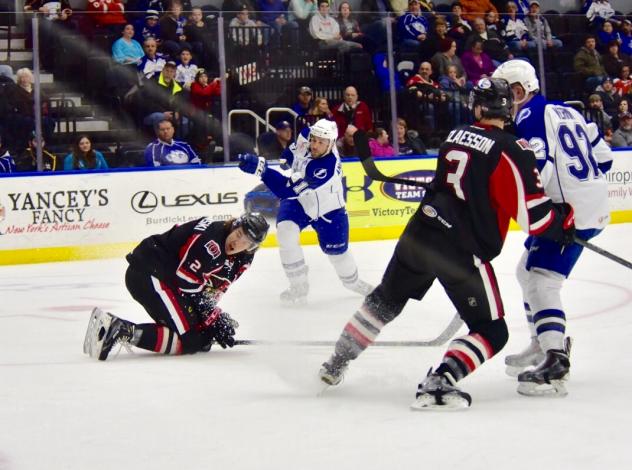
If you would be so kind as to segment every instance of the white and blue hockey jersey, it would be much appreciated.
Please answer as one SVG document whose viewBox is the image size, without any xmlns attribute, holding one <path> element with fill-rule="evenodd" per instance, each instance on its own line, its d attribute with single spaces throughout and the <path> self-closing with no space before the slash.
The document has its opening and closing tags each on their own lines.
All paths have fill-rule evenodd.
<svg viewBox="0 0 632 470">
<path fill-rule="evenodd" d="M 313 158 L 309 149 L 309 129 L 305 128 L 291 145 L 281 154 L 281 160 L 285 160 L 290 169 L 290 177 L 285 176 L 269 167 L 262 177 L 263 182 L 281 199 L 298 199 L 306 214 L 313 220 L 323 216 L 331 211 L 345 207 L 341 161 L 335 146 L 330 153 L 318 158 Z"/>
<path fill-rule="evenodd" d="M 587 123 L 581 114 L 574 109 L 561 103 L 547 102 L 543 96 L 537 94 L 521 109 L 516 117 L 516 124 L 519 135 L 528 141 L 536 156 L 545 192 L 555 202 L 569 202 L 575 211 L 575 224 L 578 229 L 603 228 L 607 225 L 610 219 L 608 204 L 607 180 L 603 176 L 612 166 L 612 156 L 610 148 L 602 138 L 595 123 Z"/>
</svg>

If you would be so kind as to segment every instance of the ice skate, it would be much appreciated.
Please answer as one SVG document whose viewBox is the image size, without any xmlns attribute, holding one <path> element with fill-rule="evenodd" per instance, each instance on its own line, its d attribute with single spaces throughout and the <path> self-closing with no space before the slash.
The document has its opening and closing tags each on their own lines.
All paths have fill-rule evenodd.
<svg viewBox="0 0 632 470">
<path fill-rule="evenodd" d="M 431 368 L 423 382 L 419 384 L 415 402 L 411 403 L 411 409 L 416 410 L 455 410 L 468 408 L 471 404 L 471 396 L 452 384 L 446 376 L 433 373 Z"/>
<path fill-rule="evenodd" d="M 130 322 L 121 319 L 98 308 L 94 308 L 89 323 L 84 342 L 84 353 L 103 361 L 106 360 L 113 347 L 117 344 L 128 345 L 133 336 L 134 330 L 134 325 Z"/>
<path fill-rule="evenodd" d="M 343 281 L 343 286 L 348 289 L 363 296 L 366 296 L 372 292 L 375 287 L 358 278 L 355 282 L 351 283 L 344 283 Z"/>
<path fill-rule="evenodd" d="M 342 382 L 346 370 L 348 366 L 348 361 L 335 353 L 329 360 L 322 364 L 322 367 L 319 372 L 320 380 L 329 386 L 335 386 Z"/>
<path fill-rule="evenodd" d="M 524 350 L 517 354 L 505 356 L 506 372 L 509 376 L 516 377 L 527 368 L 532 366 L 536 366 L 544 360 L 545 356 L 544 352 L 543 352 L 537 339 L 533 337 L 529 345 Z"/>
<path fill-rule="evenodd" d="M 287 289 L 280 294 L 280 299 L 282 304 L 287 306 L 291 306 L 304 305 L 307 303 L 307 296 L 309 289 L 309 283 L 301 283 L 299 284 L 293 284 Z"/>
<path fill-rule="evenodd" d="M 570 354 L 571 342 L 571 338 L 566 338 L 564 350 L 551 350 L 547 351 L 543 362 L 534 369 L 523 372 L 518 377 L 519 385 L 517 390 L 519 394 L 530 396 L 567 396 L 567 392 L 565 384 L 570 375 L 570 362 L 569 358 Z"/>
</svg>

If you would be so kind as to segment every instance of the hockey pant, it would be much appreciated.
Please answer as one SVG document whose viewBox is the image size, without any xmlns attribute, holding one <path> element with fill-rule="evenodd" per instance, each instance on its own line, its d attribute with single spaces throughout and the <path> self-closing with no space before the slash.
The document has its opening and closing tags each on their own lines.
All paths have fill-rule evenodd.
<svg viewBox="0 0 632 470">
<path fill-rule="evenodd" d="M 365 300 L 346 325 L 335 347 L 335 353 L 349 360 L 355 359 L 365 349 L 375 341 L 382 328 L 400 314 L 409 299 L 422 299 L 436 278 L 440 282 L 460 315 L 469 328 L 469 334 L 452 340 L 437 372 L 443 374 L 449 374 L 455 382 L 463 378 L 500 351 L 507 342 L 508 332 L 504 317 L 503 306 L 493 268 L 489 263 L 482 262 L 470 253 L 463 251 L 449 242 L 443 233 L 412 220 L 401 237 L 379 285 Z"/>
<path fill-rule="evenodd" d="M 126 272 L 125 280 L 127 288 L 134 299 L 143 306 L 155 323 L 139 324 L 135 326 L 135 332 L 132 344 L 142 349 L 164 354 L 189 354 L 204 350 L 210 343 L 210 338 L 196 329 L 199 319 L 197 315 L 188 304 L 188 299 L 178 293 L 176 289 L 145 272 L 137 270 L 133 266 L 129 266 Z"/>
</svg>

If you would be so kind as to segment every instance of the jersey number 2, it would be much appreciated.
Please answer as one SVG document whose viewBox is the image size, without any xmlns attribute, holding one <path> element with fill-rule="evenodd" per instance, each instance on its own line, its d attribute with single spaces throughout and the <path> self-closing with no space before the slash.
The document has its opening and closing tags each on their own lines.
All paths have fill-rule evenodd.
<svg viewBox="0 0 632 470">
<path fill-rule="evenodd" d="M 470 155 L 467 152 L 459 150 L 449 150 L 445 156 L 446 160 L 450 163 L 450 166 L 453 171 L 448 171 L 446 175 L 446 183 L 452 185 L 455 195 L 462 200 L 467 200 L 463 191 L 461 182 L 466 170 Z"/>
<path fill-rule="evenodd" d="M 587 180 L 591 175 L 592 169 L 592 177 L 595 178 L 599 176 L 599 169 L 592 153 L 592 146 L 589 137 L 584 129 L 581 125 L 577 124 L 574 133 L 567 125 L 563 124 L 558 129 L 560 143 L 563 149 L 572 161 L 567 167 L 569 174 L 582 181 Z M 582 141 L 585 147 L 585 151 L 581 148 L 578 139 Z"/>
</svg>

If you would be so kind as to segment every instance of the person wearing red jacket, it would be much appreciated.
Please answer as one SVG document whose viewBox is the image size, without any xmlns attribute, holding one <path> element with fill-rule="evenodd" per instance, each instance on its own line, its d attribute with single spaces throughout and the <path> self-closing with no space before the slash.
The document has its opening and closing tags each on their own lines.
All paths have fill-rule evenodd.
<svg viewBox="0 0 632 470">
<path fill-rule="evenodd" d="M 194 124 L 192 134 L 190 138 L 195 148 L 202 152 L 208 146 L 210 141 L 216 136 L 221 135 L 221 128 L 218 121 L 211 116 L 211 108 L 214 97 L 219 97 L 221 93 L 221 83 L 219 78 L 215 78 L 209 84 L 209 79 L 208 75 L 204 69 L 199 69 L 191 86 L 190 93 L 190 101 L 193 109 L 191 110 L 192 118 Z"/>
<path fill-rule="evenodd" d="M 120 30 L 122 26 L 126 24 L 126 19 L 124 15 L 125 8 L 121 0 L 88 0 L 86 10 L 88 13 L 89 19 L 96 29 L 97 28 L 111 30 L 112 32 Z"/>
<path fill-rule="evenodd" d="M 351 125 L 358 129 L 368 132 L 373 131 L 373 123 L 371 111 L 367 104 L 359 100 L 356 88 L 352 86 L 348 86 L 344 92 L 344 101 L 333 109 L 333 116 L 338 128 L 338 137 L 344 136 L 347 127 Z"/>
</svg>

